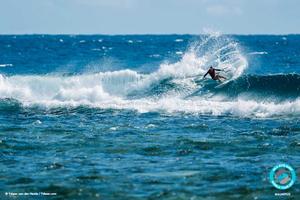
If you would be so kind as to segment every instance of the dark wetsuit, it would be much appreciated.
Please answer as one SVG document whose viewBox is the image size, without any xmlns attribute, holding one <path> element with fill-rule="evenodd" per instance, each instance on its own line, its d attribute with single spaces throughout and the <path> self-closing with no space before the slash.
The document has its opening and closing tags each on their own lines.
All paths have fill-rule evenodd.
<svg viewBox="0 0 300 200">
<path fill-rule="evenodd" d="M 220 71 L 222 70 L 211 68 L 210 68 L 206 74 L 205 73 L 204 78 L 208 73 L 210 75 L 213 80 L 218 80 L 218 77 L 216 75 L 216 71 Z"/>
</svg>

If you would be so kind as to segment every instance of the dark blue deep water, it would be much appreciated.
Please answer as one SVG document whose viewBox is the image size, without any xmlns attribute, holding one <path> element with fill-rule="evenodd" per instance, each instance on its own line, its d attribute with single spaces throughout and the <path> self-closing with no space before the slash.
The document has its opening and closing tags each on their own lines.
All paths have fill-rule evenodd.
<svg viewBox="0 0 300 200">
<path fill-rule="evenodd" d="M 213 34 L 209 35 L 129 35 L 121 36 L 93 35 L 88 36 L 72 35 L 0 35 L 0 199 L 180 199 L 274 199 L 279 190 L 272 186 L 268 177 L 271 169 L 277 164 L 284 163 L 291 165 L 299 177 L 300 159 L 300 35 L 260 35 L 246 36 Z M 202 78 L 210 65 L 223 70 L 221 74 L 229 80 L 221 85 L 208 77 Z M 15 198 L 4 193 L 40 192 L 57 193 L 52 196 L 24 196 Z M 299 178 L 292 188 L 284 191 L 290 193 L 289 199 L 300 199 Z"/>
</svg>

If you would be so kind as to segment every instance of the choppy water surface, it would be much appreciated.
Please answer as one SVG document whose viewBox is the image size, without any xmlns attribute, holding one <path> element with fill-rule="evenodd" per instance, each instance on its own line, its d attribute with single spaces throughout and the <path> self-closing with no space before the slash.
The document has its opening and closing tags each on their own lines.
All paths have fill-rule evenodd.
<svg viewBox="0 0 300 200">
<path fill-rule="evenodd" d="M 103 35 L 89 36 L 57 36 L 35 35 L 31 36 L 0 36 L 0 185 L 1 199 L 11 199 L 4 192 L 56 192 L 56 196 L 35 198 L 66 199 L 226 199 L 230 198 L 259 199 L 275 198 L 274 193 L 279 192 L 269 182 L 268 175 L 272 167 L 280 163 L 291 164 L 299 175 L 300 128 L 299 124 L 300 108 L 300 35 L 278 36 L 232 36 L 212 35 L 194 36 L 186 35 L 150 36 L 107 36 Z M 232 80 L 220 88 L 215 81 L 201 78 L 209 65 L 225 70 L 224 75 Z M 289 191 L 293 200 L 299 198 L 299 180 Z"/>
</svg>

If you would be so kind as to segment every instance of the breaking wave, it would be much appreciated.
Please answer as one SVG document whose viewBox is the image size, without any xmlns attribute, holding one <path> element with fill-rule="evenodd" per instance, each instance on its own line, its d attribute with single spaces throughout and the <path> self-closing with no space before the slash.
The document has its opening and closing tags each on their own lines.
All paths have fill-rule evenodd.
<svg viewBox="0 0 300 200">
<path fill-rule="evenodd" d="M 230 115 L 246 117 L 252 116 L 261 117 L 300 115 L 300 103 L 299 94 L 300 76 L 296 74 L 259 76 L 255 75 L 243 75 L 248 66 L 246 58 L 242 54 L 238 44 L 226 37 L 215 35 L 204 36 L 199 42 L 192 44 L 188 51 L 183 54 L 181 60 L 175 63 L 163 63 L 155 72 L 144 74 L 128 69 L 117 71 L 66 76 L 52 75 L 20 75 L 8 76 L 0 75 L 0 87 L 1 109 L 10 104 L 6 102 L 19 102 L 24 106 L 38 105 L 47 107 L 78 106 L 84 105 L 104 109 L 130 109 L 142 112 L 179 112 L 209 115 Z M 210 65 L 224 70 L 231 81 L 222 88 L 216 88 L 217 82 L 209 80 L 203 80 L 202 76 Z"/>
</svg>

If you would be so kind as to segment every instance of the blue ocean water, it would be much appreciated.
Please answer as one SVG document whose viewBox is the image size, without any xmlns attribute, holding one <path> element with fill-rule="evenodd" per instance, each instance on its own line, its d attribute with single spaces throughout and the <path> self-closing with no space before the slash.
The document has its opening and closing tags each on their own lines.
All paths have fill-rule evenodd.
<svg viewBox="0 0 300 200">
<path fill-rule="evenodd" d="M 57 193 L 51 199 L 241 199 L 272 199 L 278 190 L 271 185 L 267 175 L 276 164 L 287 163 L 294 167 L 299 175 L 300 157 L 300 35 L 210 35 L 113 35 L 0 35 L 0 199 L 12 199 L 4 192 L 46 192 Z M 220 87 L 216 81 L 201 78 L 210 65 L 225 70 L 221 73 L 230 81 Z M 299 199 L 299 180 L 289 190 L 292 199 Z"/>
</svg>

